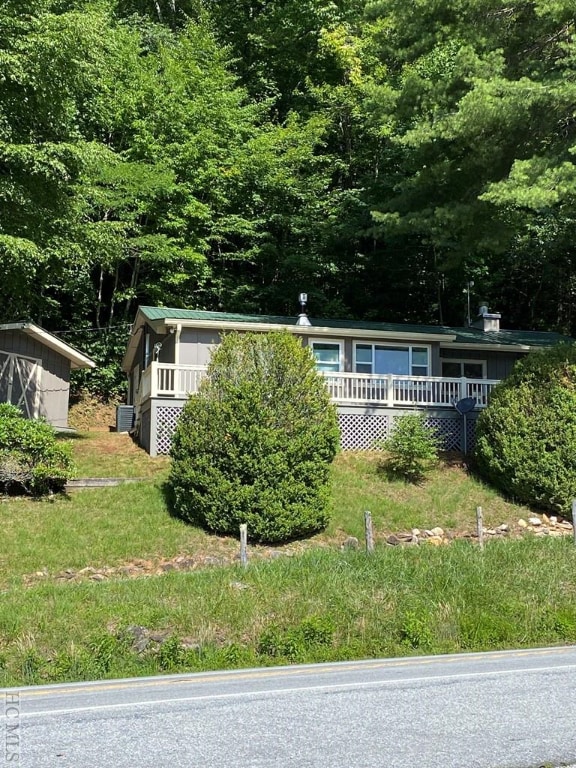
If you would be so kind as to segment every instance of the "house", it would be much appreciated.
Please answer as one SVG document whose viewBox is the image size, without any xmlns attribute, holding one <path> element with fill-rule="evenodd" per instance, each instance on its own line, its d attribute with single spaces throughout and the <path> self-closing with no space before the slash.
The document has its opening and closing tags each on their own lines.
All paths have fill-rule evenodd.
<svg viewBox="0 0 576 768">
<path fill-rule="evenodd" d="M 373 447 L 375 440 L 387 437 L 396 415 L 417 410 L 425 412 L 428 423 L 434 426 L 442 437 L 447 449 L 460 449 L 473 439 L 474 421 L 478 411 L 486 406 L 491 389 L 509 374 L 515 362 L 532 350 L 572 340 L 557 333 L 505 330 L 500 328 L 500 317 L 482 306 L 478 319 L 471 327 L 457 328 L 435 326 L 308 318 L 304 311 L 297 317 L 258 316 L 156 307 L 139 307 L 122 365 L 128 376 L 128 403 L 135 407 L 137 438 L 151 455 L 168 452 L 178 416 L 189 394 L 196 392 L 205 372 L 212 352 L 225 332 L 268 331 L 286 330 L 297 335 L 314 355 L 338 410 L 343 449 L 367 449 Z M 464 419 L 454 408 L 456 402 L 473 397 L 474 411 L 467 420 L 467 434 L 463 434 Z"/>
<path fill-rule="evenodd" d="M 19 407 L 27 418 L 43 418 L 56 428 L 67 428 L 68 420 L 70 370 L 81 368 L 95 368 L 94 361 L 44 329 L 30 321 L 0 325 L 0 402 L 13 404 Z"/>
</svg>

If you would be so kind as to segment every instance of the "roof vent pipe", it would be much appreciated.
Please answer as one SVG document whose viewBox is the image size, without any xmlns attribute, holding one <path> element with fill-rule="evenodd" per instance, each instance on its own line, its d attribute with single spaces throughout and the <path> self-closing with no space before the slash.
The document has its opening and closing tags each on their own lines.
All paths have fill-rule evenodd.
<svg viewBox="0 0 576 768">
<path fill-rule="evenodd" d="M 299 300 L 301 311 L 297 319 L 296 326 L 304 326 L 308 327 L 312 325 L 306 313 L 306 306 L 308 298 L 306 293 L 299 293 Z"/>
</svg>

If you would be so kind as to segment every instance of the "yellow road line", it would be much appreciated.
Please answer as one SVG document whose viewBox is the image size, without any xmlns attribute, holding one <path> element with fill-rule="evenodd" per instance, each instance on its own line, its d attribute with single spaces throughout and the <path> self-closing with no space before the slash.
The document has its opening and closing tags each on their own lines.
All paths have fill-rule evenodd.
<svg viewBox="0 0 576 768">
<path fill-rule="evenodd" d="M 20 690 L 27 697 L 37 697 L 86 692 L 94 692 L 177 685 L 194 683 L 201 684 L 222 681 L 227 672 L 233 680 L 250 680 L 267 679 L 275 677 L 290 677 L 326 674 L 335 670 L 343 672 L 377 669 L 396 668 L 412 665 L 427 665 L 465 662 L 482 655 L 477 653 L 446 656 L 436 656 L 413 658 L 407 657 L 371 663 L 361 661 L 341 664 L 288 668 L 270 668 L 246 672 L 231 670 L 223 670 L 218 674 L 211 673 L 201 676 L 197 673 L 192 673 L 188 676 L 174 678 L 158 676 L 152 679 L 140 678 L 95 685 L 77 685 L 67 688 L 42 687 Z M 494 652 L 490 652 L 489 659 L 501 659 L 507 657 L 539 656 L 553 654 L 562 654 L 572 651 L 571 646 L 557 649 L 546 649 Z"/>
</svg>

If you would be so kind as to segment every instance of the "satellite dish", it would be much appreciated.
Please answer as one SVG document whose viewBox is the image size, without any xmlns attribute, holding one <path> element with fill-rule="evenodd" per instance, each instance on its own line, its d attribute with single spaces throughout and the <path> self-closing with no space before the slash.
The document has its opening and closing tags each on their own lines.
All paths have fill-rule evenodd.
<svg viewBox="0 0 576 768">
<path fill-rule="evenodd" d="M 453 404 L 455 408 L 462 416 L 474 410 L 476 403 L 476 399 L 472 397 L 467 397 L 459 400 Z"/>
</svg>

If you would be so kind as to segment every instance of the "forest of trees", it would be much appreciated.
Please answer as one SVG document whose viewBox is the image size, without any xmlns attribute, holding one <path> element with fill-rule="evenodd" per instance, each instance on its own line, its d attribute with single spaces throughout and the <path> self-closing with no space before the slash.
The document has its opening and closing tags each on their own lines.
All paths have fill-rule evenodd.
<svg viewBox="0 0 576 768">
<path fill-rule="evenodd" d="M 484 302 L 503 314 L 503 326 L 576 332 L 576 254 L 576 10 L 572 0 L 300 0 L 2 0 L 0 26 L 0 321 L 33 320 L 103 361 L 117 360 L 138 303 L 253 313 L 296 314 L 298 291 L 307 290 L 311 315 L 461 325 L 466 321 L 466 285 L 473 280 L 472 305 Z"/>
</svg>

